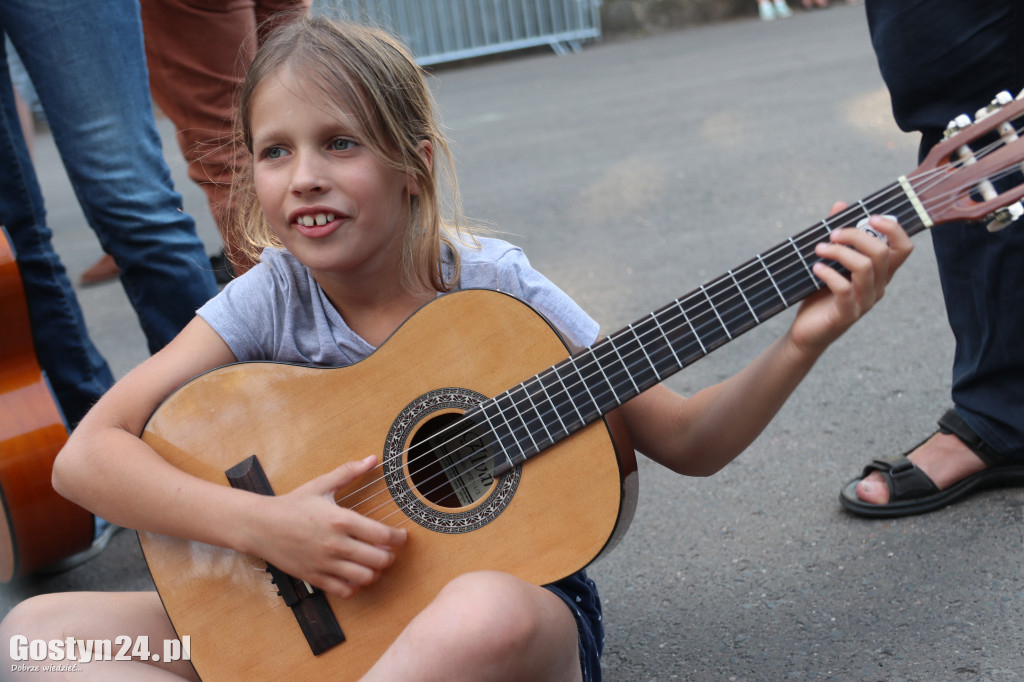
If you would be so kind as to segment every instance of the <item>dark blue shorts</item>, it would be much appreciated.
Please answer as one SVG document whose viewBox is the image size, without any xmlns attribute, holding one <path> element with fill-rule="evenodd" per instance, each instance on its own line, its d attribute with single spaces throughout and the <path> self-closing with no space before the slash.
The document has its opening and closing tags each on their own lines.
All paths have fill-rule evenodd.
<svg viewBox="0 0 1024 682">
<path fill-rule="evenodd" d="M 586 576 L 585 571 L 581 571 L 544 587 L 563 600 L 573 614 L 577 624 L 580 662 L 584 682 L 601 682 L 600 658 L 604 643 L 604 632 L 599 595 L 595 583 Z"/>
</svg>

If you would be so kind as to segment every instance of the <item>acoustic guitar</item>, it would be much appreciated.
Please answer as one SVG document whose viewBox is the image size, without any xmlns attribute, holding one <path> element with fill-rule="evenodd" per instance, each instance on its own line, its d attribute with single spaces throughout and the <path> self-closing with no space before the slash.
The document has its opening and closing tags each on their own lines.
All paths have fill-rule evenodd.
<svg viewBox="0 0 1024 682">
<path fill-rule="evenodd" d="M 0 338 L 0 582 L 7 582 L 90 547 L 93 534 L 93 515 L 57 494 L 50 483 L 53 461 L 67 438 L 67 426 L 36 358 L 27 308 L 19 270 L 5 230 L 0 226 L 0 312 L 5 322 Z"/>
<path fill-rule="evenodd" d="M 142 438 L 173 465 L 200 478 L 265 494 L 283 494 L 351 459 L 381 452 L 382 464 L 346 491 L 338 502 L 377 520 L 409 529 L 408 543 L 378 583 L 349 599 L 333 598 L 254 557 L 195 542 L 146 533 L 139 535 L 155 583 L 177 634 L 190 636 L 192 664 L 205 680 L 268 679 L 353 680 L 363 674 L 446 582 L 467 571 L 499 569 L 540 585 L 557 580 L 590 563 L 625 532 L 636 500 L 637 480 L 634 453 L 611 417 L 618 406 L 824 286 L 812 273 L 815 244 L 828 239 L 829 232 L 873 214 L 894 214 L 911 235 L 941 222 L 987 218 L 1000 225 L 1019 215 L 1024 179 L 1020 172 L 1024 143 L 1017 140 L 1024 104 L 1005 94 L 976 122 L 939 145 L 913 173 L 572 356 L 549 323 L 531 308 L 506 294 L 482 290 L 461 291 L 438 298 L 413 315 L 373 355 L 350 367 L 325 369 L 266 362 L 237 363 L 205 373 L 174 392 L 151 416 Z"/>
</svg>

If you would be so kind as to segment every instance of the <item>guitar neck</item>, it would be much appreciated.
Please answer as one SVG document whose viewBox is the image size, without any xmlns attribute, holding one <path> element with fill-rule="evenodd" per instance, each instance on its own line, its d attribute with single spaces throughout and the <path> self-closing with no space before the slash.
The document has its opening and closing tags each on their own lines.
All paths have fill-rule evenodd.
<svg viewBox="0 0 1024 682">
<path fill-rule="evenodd" d="M 495 474 L 501 474 L 613 410 L 620 405 L 825 286 L 812 272 L 813 265 L 822 260 L 814 254 L 815 244 L 827 240 L 830 231 L 875 214 L 896 215 L 907 234 L 915 234 L 931 224 L 926 214 L 914 206 L 916 199 L 907 179 L 902 180 L 817 224 L 561 362 L 477 407 L 467 417 L 487 426 L 493 441 Z M 824 261 L 841 271 L 834 261 Z"/>
</svg>

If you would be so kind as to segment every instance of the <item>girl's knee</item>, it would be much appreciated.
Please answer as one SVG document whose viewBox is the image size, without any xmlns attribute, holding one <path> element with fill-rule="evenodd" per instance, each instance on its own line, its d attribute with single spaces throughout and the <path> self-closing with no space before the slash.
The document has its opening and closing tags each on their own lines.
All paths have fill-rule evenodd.
<svg viewBox="0 0 1024 682">
<path fill-rule="evenodd" d="M 96 592 L 68 592 L 47 594 L 32 597 L 16 605 L 0 624 L 0 636 L 7 636 L 1 642 L 9 641 L 9 636 L 22 635 L 45 640 L 64 639 L 70 636 L 93 639 L 112 639 L 119 635 L 144 634 L 152 638 L 175 636 L 156 592 L 118 593 Z"/>
<path fill-rule="evenodd" d="M 51 639 L 60 638 L 64 628 L 62 622 L 67 613 L 67 609 L 61 606 L 60 593 L 35 596 L 17 604 L 0 623 L 0 642 L 9 643 L 12 637 L 21 635 L 30 639 Z"/>
<path fill-rule="evenodd" d="M 47 594 L 30 598 L 17 604 L 6 616 L 0 624 L 0 679 L 9 679 L 1 672 L 11 670 L 12 662 L 27 660 L 33 642 L 47 642 L 64 637 L 58 595 Z"/>
<path fill-rule="evenodd" d="M 495 572 L 474 572 L 457 577 L 445 586 L 431 605 L 421 615 L 424 632 L 434 640 L 434 645 L 465 651 L 467 642 L 472 642 L 476 654 L 489 660 L 518 657 L 536 649 L 539 642 L 549 642 L 564 638 L 575 644 L 575 620 L 561 601 L 548 591 L 507 574 Z"/>
</svg>

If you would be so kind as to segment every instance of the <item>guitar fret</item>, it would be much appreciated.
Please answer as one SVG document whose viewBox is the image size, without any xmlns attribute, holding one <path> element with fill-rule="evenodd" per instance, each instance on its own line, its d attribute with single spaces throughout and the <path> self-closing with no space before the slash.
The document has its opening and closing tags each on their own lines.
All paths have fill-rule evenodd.
<svg viewBox="0 0 1024 682">
<path fill-rule="evenodd" d="M 544 378 L 550 376 L 553 372 L 549 370 L 542 375 L 538 375 L 538 380 L 544 391 L 545 396 L 552 408 L 554 414 L 560 425 L 564 435 L 568 435 L 571 432 L 564 422 L 556 404 L 555 404 L 552 393 L 544 383 Z"/>
<path fill-rule="evenodd" d="M 799 258 L 808 275 L 814 283 L 816 288 L 820 288 L 821 284 L 819 279 L 814 276 L 804 257 L 796 243 L 791 236 L 788 240 Z"/>
<path fill-rule="evenodd" d="M 703 284 L 699 287 L 704 294 L 711 308 L 722 327 L 725 331 L 730 340 L 734 337 L 722 319 L 708 292 Z"/>
<path fill-rule="evenodd" d="M 822 241 L 828 241 L 830 238 L 831 232 L 835 229 L 830 226 L 828 219 L 822 220 L 819 224 L 824 233 L 821 237 Z M 863 202 L 859 202 L 861 206 L 867 210 Z"/>
<path fill-rule="evenodd" d="M 520 422 L 523 426 L 526 432 L 528 437 L 533 445 L 533 452 L 539 452 L 541 448 L 538 445 L 533 436 L 533 430 L 527 422 L 519 408 L 519 402 L 513 397 L 512 392 L 514 390 L 525 390 L 525 386 L 521 383 L 516 389 L 511 389 L 508 393 L 511 404 Z"/>
<path fill-rule="evenodd" d="M 665 339 L 667 347 L 668 347 L 675 361 L 677 368 L 681 368 L 685 365 L 679 358 L 673 345 L 669 339 L 658 319 L 658 316 L 651 312 L 650 316 L 655 323 L 661 336 Z"/>
<path fill-rule="evenodd" d="M 681 300 L 677 298 L 676 303 L 683 316 L 686 323 L 690 328 L 695 338 L 705 356 L 708 352 L 694 326 L 686 312 Z"/>
<path fill-rule="evenodd" d="M 627 377 L 632 384 L 635 391 L 634 395 L 638 394 L 640 391 L 630 372 L 628 367 L 618 349 L 614 341 L 615 337 L 609 337 L 610 344 L 619 360 L 619 362 L 625 370 Z"/>
<path fill-rule="evenodd" d="M 742 331 L 756 326 L 786 307 L 785 302 L 778 294 L 779 290 L 763 260 L 752 259 L 746 263 L 733 270 L 732 274 L 740 289 L 749 308 L 750 316 L 745 311 L 740 314 L 746 318 Z"/>
<path fill-rule="evenodd" d="M 865 218 L 869 218 L 872 214 L 871 212 L 865 204 L 863 200 L 858 200 L 857 204 L 865 214 Z"/>
<path fill-rule="evenodd" d="M 491 403 L 497 410 L 507 430 L 508 435 L 512 438 L 513 442 L 518 449 L 521 456 L 517 461 L 521 462 L 525 461 L 529 456 L 523 448 L 520 440 L 516 435 L 515 430 L 505 413 L 505 409 L 502 406 L 500 400 L 509 399 L 509 394 L 505 393 L 500 396 Z M 502 448 L 508 451 L 503 441 Z"/>
<path fill-rule="evenodd" d="M 786 298 L 776 282 L 761 255 L 757 255 L 757 260 L 761 265 L 779 296 L 784 306 L 785 307 L 789 305 Z"/>
<path fill-rule="evenodd" d="M 500 435 L 492 422 L 485 405 L 485 407 L 479 411 L 487 422 L 489 432 L 493 434 L 497 447 L 495 448 L 505 459 L 509 469 L 514 468 L 517 464 L 510 456 L 507 448 L 505 447 Z"/>
<path fill-rule="evenodd" d="M 607 340 L 597 345 L 588 352 L 593 359 L 598 368 L 601 377 L 607 385 L 616 406 L 622 405 L 624 401 L 619 396 L 605 370 L 604 364 L 598 358 L 595 352 L 598 347 L 603 347 L 611 342 Z"/>
<path fill-rule="evenodd" d="M 760 320 L 757 314 L 735 276 L 732 270 L 728 270 L 728 274 L 732 279 L 736 286 L 736 287 L 754 318 L 755 322 L 759 324 Z"/>
<path fill-rule="evenodd" d="M 574 400 L 568 386 L 560 373 L 560 368 L 564 367 L 564 363 L 554 366 L 555 373 L 568 399 L 569 403 L 582 423 L 586 423 L 586 420 L 583 415 L 579 410 L 578 401 Z"/>
<path fill-rule="evenodd" d="M 669 375 L 679 369 L 680 365 L 670 339 L 662 330 L 658 321 L 653 314 L 633 323 L 633 330 L 638 342 L 648 358 L 653 372 L 651 382 L 656 383 L 661 381 Z M 645 380 L 641 383 L 644 388 L 649 387 Z"/>
<path fill-rule="evenodd" d="M 580 377 L 580 383 L 582 384 L 583 388 L 590 400 L 593 404 L 596 412 L 599 416 L 602 412 L 600 405 L 591 391 L 587 381 L 583 376 L 582 373 L 576 364 L 576 356 L 571 356 L 569 359 L 569 363 L 572 367 L 576 375 Z"/>
<path fill-rule="evenodd" d="M 655 375 L 659 382 L 661 381 L 661 375 L 647 351 L 644 344 L 641 339 L 633 324 L 629 324 L 628 327 L 636 339 L 640 348 L 651 367 Z"/>
<path fill-rule="evenodd" d="M 532 409 L 538 416 L 540 423 L 546 434 L 549 444 L 553 444 L 557 441 L 552 435 L 542 414 L 538 408 L 529 389 L 523 384 L 526 393 L 526 397 L 530 404 Z"/>
</svg>

